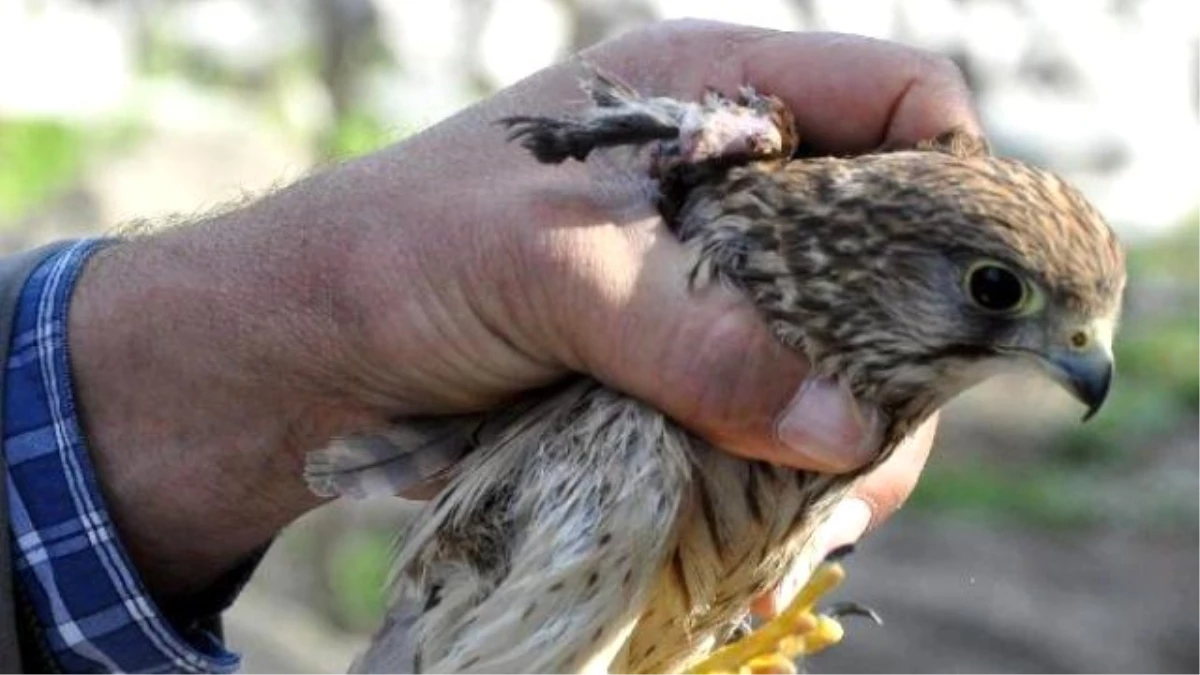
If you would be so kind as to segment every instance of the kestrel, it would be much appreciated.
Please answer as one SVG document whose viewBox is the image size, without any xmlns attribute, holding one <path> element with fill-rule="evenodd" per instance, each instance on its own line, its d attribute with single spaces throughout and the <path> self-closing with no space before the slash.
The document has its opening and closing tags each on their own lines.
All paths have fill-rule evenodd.
<svg viewBox="0 0 1200 675">
<path fill-rule="evenodd" d="M 872 465 L 848 474 L 826 475 L 745 459 L 719 450 L 644 403 L 582 375 L 493 415 L 447 422 L 431 438 L 472 448 L 445 489 L 404 536 L 396 567 L 396 597 L 386 624 L 356 667 L 375 672 L 410 668 L 433 672 L 649 672 L 787 669 L 781 658 L 810 652 L 838 639 L 837 624 L 813 611 L 817 598 L 841 577 L 835 561 L 821 566 L 790 610 L 743 642 L 716 651 L 736 636 L 753 598 L 772 589 L 809 549 L 813 531 L 856 478 L 887 457 L 904 437 L 949 399 L 993 374 L 1033 363 L 1095 412 L 1105 399 L 1114 372 L 1111 346 L 1125 281 L 1122 249 L 1101 216 L 1076 189 L 1051 173 L 1013 160 L 993 157 L 982 140 L 955 131 L 919 145 L 851 157 L 793 158 L 799 140 L 791 112 L 777 99 L 745 88 L 732 100 L 712 92 L 700 102 L 644 97 L 608 76 L 589 71 L 591 108 L 575 116 L 509 118 L 510 134 L 542 162 L 585 161 L 597 149 L 621 148 L 659 183 L 659 210 L 674 235 L 696 253 L 691 284 L 728 284 L 752 302 L 780 342 L 809 359 L 813 376 L 833 379 L 885 418 L 882 452 Z M 362 493 L 368 484 L 388 490 L 387 463 L 412 457 L 414 446 L 387 435 L 364 442 L 349 441 L 313 456 L 307 477 L 321 494 Z"/>
</svg>

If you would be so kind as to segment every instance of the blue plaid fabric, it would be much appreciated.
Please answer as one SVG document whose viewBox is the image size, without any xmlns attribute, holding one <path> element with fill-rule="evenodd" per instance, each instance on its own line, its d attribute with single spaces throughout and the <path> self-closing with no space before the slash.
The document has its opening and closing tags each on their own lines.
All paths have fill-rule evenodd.
<svg viewBox="0 0 1200 675">
<path fill-rule="evenodd" d="M 231 672 L 239 668 L 239 656 L 227 651 L 216 636 L 195 624 L 186 630 L 172 626 L 149 597 L 118 538 L 97 482 L 76 413 L 68 359 L 67 314 L 70 296 L 82 266 L 101 241 L 79 241 L 50 256 L 34 272 L 23 288 L 11 338 L 4 396 L 3 448 L 8 462 L 7 482 L 17 586 L 36 612 L 45 641 L 60 667 L 67 672 Z"/>
</svg>

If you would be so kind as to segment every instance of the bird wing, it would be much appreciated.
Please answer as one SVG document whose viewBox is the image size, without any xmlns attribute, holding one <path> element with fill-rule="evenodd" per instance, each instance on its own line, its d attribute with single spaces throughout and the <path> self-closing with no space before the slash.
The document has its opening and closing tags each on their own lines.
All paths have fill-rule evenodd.
<svg viewBox="0 0 1200 675">
<path fill-rule="evenodd" d="M 358 499 L 382 496 L 392 496 L 438 479 L 450 478 L 453 471 L 473 449 L 489 445 L 500 435 L 508 432 L 510 426 L 562 384 L 536 390 L 503 408 L 483 413 L 401 418 L 386 429 L 334 439 L 328 447 L 307 453 L 304 479 L 310 490 L 322 498 L 343 496 Z"/>
<path fill-rule="evenodd" d="M 346 496 L 359 499 L 377 496 L 392 496 L 416 486 L 444 476 L 468 453 L 484 423 L 484 415 L 464 415 L 444 417 L 407 419 L 391 428 L 373 433 L 339 438 L 326 448 L 308 453 L 304 475 L 308 486 L 316 494 L 323 497 Z"/>
</svg>

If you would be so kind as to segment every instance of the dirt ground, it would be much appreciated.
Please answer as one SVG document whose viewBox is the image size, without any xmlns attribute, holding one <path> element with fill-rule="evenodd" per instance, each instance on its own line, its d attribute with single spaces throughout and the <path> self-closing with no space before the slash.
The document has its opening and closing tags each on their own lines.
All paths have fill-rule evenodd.
<svg viewBox="0 0 1200 675">
<path fill-rule="evenodd" d="M 1050 532 L 972 523 L 942 517 L 902 514 L 865 543 L 849 565 L 850 577 L 837 596 L 867 603 L 883 615 L 885 625 L 847 625 L 848 635 L 842 646 L 812 660 L 812 672 L 947 673 L 984 672 L 1197 672 L 1197 541 L 1121 530 L 1078 533 Z"/>
<path fill-rule="evenodd" d="M 846 619 L 846 641 L 806 664 L 813 673 L 1114 672 L 1198 672 L 1197 545 L 1196 538 L 1139 533 L 1125 529 L 1069 533 L 1040 531 L 932 515 L 914 510 L 897 515 L 887 526 L 867 539 L 848 563 L 849 579 L 832 600 L 855 600 L 871 606 L 883 616 L 884 626 Z M 257 585 L 235 605 L 226 622 L 232 643 L 245 654 L 244 672 L 343 672 L 364 638 L 335 631 L 308 608 Z M 261 573 L 274 574 L 297 563 L 277 555 L 274 551 Z"/>
</svg>

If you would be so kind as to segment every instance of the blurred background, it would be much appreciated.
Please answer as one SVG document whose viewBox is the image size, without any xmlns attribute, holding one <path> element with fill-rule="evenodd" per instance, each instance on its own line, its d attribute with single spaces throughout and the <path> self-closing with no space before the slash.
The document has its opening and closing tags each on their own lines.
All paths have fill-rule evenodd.
<svg viewBox="0 0 1200 675">
<path fill-rule="evenodd" d="M 1114 395 L 1098 419 L 1081 427 L 1076 406 L 1047 385 L 1018 379 L 994 381 L 956 402 L 946 415 L 935 458 L 909 506 L 862 545 L 840 598 L 864 601 L 884 614 L 886 626 L 852 625 L 845 645 L 809 663 L 813 672 L 1198 672 L 1198 660 L 1198 233 L 1200 4 L 1182 0 L 481 0 L 4 0 L 0 5 L 0 252 L 11 252 L 56 238 L 105 232 L 132 220 L 170 221 L 284 184 L 316 166 L 394 142 L 582 47 L 659 18 L 698 16 L 785 29 L 853 32 L 922 46 L 951 56 L 968 76 L 997 151 L 1051 167 L 1078 183 L 1102 209 L 1129 245 L 1131 278 L 1124 324 L 1117 345 L 1120 374 Z M 227 620 L 228 639 L 244 653 L 247 672 L 342 672 L 380 618 L 390 542 L 414 506 L 397 501 L 326 506 L 285 531 Z"/>
</svg>

